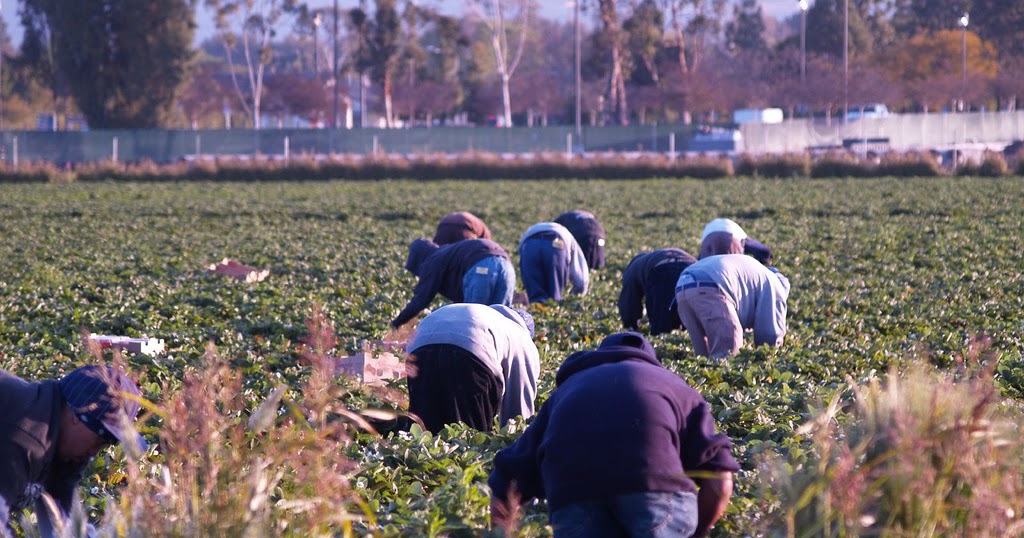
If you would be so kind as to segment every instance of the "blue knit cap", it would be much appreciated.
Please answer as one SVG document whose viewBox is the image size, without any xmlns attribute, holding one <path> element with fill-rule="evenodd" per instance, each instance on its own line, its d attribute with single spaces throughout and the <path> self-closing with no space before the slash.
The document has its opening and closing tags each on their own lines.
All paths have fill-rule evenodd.
<svg viewBox="0 0 1024 538">
<path fill-rule="evenodd" d="M 418 238 L 409 245 L 409 254 L 404 268 L 417 276 L 424 261 L 439 248 L 437 244 L 428 239 L 422 238 Z"/>
<path fill-rule="evenodd" d="M 527 310 L 520 308 L 512 308 L 524 321 L 528 330 L 530 334 L 531 338 L 535 336 L 535 324 L 534 320 L 532 316 Z"/>
<path fill-rule="evenodd" d="M 57 382 L 66 404 L 84 425 L 109 443 L 136 443 L 143 452 L 148 445 L 143 438 L 126 423 L 135 419 L 141 407 L 139 402 L 125 395 L 139 396 L 140 392 L 135 383 L 121 369 L 103 365 L 88 365 L 75 369 Z"/>
</svg>

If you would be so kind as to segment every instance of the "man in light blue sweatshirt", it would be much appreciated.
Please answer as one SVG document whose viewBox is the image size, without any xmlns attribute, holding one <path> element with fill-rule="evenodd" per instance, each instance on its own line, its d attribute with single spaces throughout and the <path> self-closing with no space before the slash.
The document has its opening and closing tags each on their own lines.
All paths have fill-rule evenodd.
<svg viewBox="0 0 1024 538">
<path fill-rule="evenodd" d="M 560 301 L 563 295 L 563 291 L 571 281 L 573 293 L 577 295 L 586 295 L 589 283 L 589 269 L 584 253 L 570 231 L 562 225 L 552 222 L 541 222 L 530 227 L 523 235 L 519 242 L 520 272 L 525 290 L 531 303 L 545 302 L 550 299 Z"/>
<path fill-rule="evenodd" d="M 706 257 L 687 267 L 681 274 L 676 286 L 677 309 L 682 323 L 689 333 L 696 354 L 719 359 L 737 353 L 742 344 L 744 329 L 753 329 L 754 345 L 780 346 L 786 331 L 786 317 L 789 288 L 776 274 L 752 257 L 742 254 L 724 254 Z"/>
<path fill-rule="evenodd" d="M 490 431 L 496 414 L 502 426 L 517 415 L 527 419 L 533 415 L 540 366 L 538 350 L 533 341 L 533 319 L 528 312 L 498 304 L 488 306 L 479 304 L 459 303 L 440 307 L 422 319 L 406 349 L 415 373 L 409 375 L 410 412 L 418 416 L 429 431 L 437 433 L 445 424 L 461 422 L 481 431 Z"/>
</svg>

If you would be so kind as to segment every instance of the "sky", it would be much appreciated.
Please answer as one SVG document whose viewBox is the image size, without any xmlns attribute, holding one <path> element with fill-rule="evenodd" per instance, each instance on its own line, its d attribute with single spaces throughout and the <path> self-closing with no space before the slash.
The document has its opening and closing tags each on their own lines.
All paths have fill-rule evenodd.
<svg viewBox="0 0 1024 538">
<path fill-rule="evenodd" d="M 20 2 L 13 0 L 0 0 L 0 12 L 15 45 L 20 44 L 22 31 L 17 13 Z M 572 16 L 572 0 L 537 0 L 542 14 L 545 18 L 560 20 L 570 20 Z M 798 0 L 760 0 L 765 13 L 781 20 L 797 12 L 798 8 Z M 421 5 L 436 7 L 445 14 L 460 15 L 466 12 L 466 0 L 421 0 Z M 197 16 L 196 44 L 211 36 L 213 31 L 213 20 L 209 11 L 201 8 Z M 332 7 L 333 0 L 306 0 L 313 7 Z M 339 8 L 350 8 L 359 5 L 358 0 L 339 0 Z M 372 7 L 372 0 L 366 2 Z"/>
</svg>

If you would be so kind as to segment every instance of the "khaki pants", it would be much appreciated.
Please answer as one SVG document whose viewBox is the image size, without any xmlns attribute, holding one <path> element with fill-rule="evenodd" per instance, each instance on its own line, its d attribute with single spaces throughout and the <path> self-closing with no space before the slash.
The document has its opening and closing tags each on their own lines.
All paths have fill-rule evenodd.
<svg viewBox="0 0 1024 538">
<path fill-rule="evenodd" d="M 676 294 L 680 319 L 690 336 L 695 353 L 699 355 L 720 359 L 738 353 L 743 341 L 743 329 L 738 318 L 736 305 L 718 286 L 703 286 L 683 289 Z"/>
</svg>

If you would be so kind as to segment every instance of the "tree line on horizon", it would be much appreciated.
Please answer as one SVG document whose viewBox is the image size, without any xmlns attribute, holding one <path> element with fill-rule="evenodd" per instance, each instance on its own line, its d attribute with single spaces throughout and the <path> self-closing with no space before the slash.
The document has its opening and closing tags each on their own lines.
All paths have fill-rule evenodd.
<svg viewBox="0 0 1024 538">
<path fill-rule="evenodd" d="M 580 93 L 576 95 L 576 25 L 540 17 L 535 0 L 470 0 L 464 18 L 445 15 L 411 0 L 363 0 L 358 7 L 314 8 L 298 0 L 104 0 L 70 3 L 59 0 L 21 0 L 19 14 L 25 37 L 18 49 L 1 27 L 0 129 L 31 129 L 42 112 L 56 115 L 59 129 L 68 128 L 70 118 L 81 115 L 90 128 L 205 128 L 285 126 L 285 118 L 300 118 L 310 126 L 365 127 L 445 124 L 538 125 L 574 123 L 578 98 L 580 120 L 587 125 L 714 122 L 737 108 L 781 107 L 791 116 L 835 115 L 858 103 L 880 102 L 900 111 L 1015 110 L 1024 94 L 1024 0 L 848 0 L 849 12 L 844 14 L 844 0 L 813 0 L 806 10 L 781 21 L 766 15 L 758 0 L 580 0 Z M 202 5 L 216 13 L 215 34 L 194 48 L 196 10 Z M 843 45 L 844 28 L 848 33 L 845 64 Z"/>
</svg>

